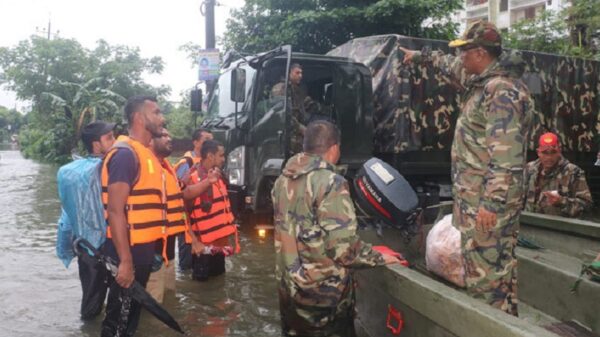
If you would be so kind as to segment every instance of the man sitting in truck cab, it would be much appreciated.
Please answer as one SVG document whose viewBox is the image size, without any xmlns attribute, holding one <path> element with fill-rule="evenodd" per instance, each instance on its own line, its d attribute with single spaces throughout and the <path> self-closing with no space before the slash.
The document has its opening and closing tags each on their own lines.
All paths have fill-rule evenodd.
<svg viewBox="0 0 600 337">
<path fill-rule="evenodd" d="M 294 63 L 290 66 L 288 90 L 288 95 L 291 100 L 291 122 L 292 128 L 290 138 L 290 146 L 291 154 L 302 152 L 302 146 L 304 133 L 306 126 L 309 122 L 310 116 L 319 112 L 319 105 L 307 94 L 307 90 L 301 84 L 303 76 L 303 70 L 301 64 Z M 285 96 L 285 83 L 282 81 L 273 86 L 271 90 L 271 97 L 278 97 Z"/>
<path fill-rule="evenodd" d="M 592 205 L 592 197 L 586 181 L 585 174 L 583 170 L 562 157 L 560 143 L 557 134 L 548 132 L 539 137 L 538 159 L 528 163 L 525 169 L 525 182 L 527 189 L 525 211 L 569 217 L 578 217 Z"/>
</svg>

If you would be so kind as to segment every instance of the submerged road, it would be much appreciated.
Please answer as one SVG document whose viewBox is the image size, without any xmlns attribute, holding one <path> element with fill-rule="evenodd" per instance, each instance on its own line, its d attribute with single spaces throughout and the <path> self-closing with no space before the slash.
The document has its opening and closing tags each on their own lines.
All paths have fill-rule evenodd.
<svg viewBox="0 0 600 337">
<path fill-rule="evenodd" d="M 92 322 L 84 322 L 79 319 L 79 310 L 81 293 L 76 261 L 67 270 L 55 255 L 56 223 L 60 213 L 60 204 L 57 197 L 56 178 L 57 166 L 37 163 L 23 158 L 17 150 L 6 145 L 0 147 L 0 255 L 2 259 L 0 265 L 0 336 L 20 337 L 41 336 L 45 337 L 82 336 L 98 336 L 103 314 Z M 177 294 L 166 293 L 165 306 L 179 322 L 188 336 L 280 336 L 279 317 L 274 269 L 272 232 L 267 232 L 267 238 L 259 238 L 254 228 L 242 228 L 240 240 L 242 247 L 241 254 L 228 259 L 226 275 L 203 283 L 192 281 L 189 272 L 177 274 Z M 137 336 L 180 336 L 146 313 L 142 318 Z"/>
</svg>

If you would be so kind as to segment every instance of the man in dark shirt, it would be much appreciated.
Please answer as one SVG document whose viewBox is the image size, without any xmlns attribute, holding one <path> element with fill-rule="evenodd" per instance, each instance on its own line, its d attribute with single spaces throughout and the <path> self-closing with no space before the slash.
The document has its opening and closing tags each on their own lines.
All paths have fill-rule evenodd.
<svg viewBox="0 0 600 337">
<path fill-rule="evenodd" d="M 155 262 L 153 270 L 147 284 L 146 289 L 159 303 L 163 303 L 165 291 L 175 292 L 176 288 L 175 284 L 176 276 L 174 265 L 175 253 L 175 240 L 177 235 L 168 234 L 166 241 L 166 248 L 164 250 L 168 263 L 159 264 L 156 261 L 163 261 L 163 250 L 165 242 L 162 240 L 157 241 L 155 252 Z M 151 144 L 152 150 L 160 162 L 165 165 L 169 165 L 166 158 L 170 156 L 173 150 L 172 139 L 168 131 L 163 128 L 161 137 L 153 137 Z M 165 175 L 173 173 L 172 168 L 163 167 Z M 167 187 L 167 200 L 170 200 L 169 184 Z M 172 177 L 176 180 L 176 175 Z M 156 268 L 160 265 L 160 269 Z"/>
<path fill-rule="evenodd" d="M 112 238 L 108 239 L 104 246 L 104 253 L 118 262 L 118 272 L 110 285 L 106 311 L 106 317 L 102 324 L 102 337 L 120 335 L 126 326 L 126 336 L 134 336 L 140 317 L 141 306 L 127 295 L 127 290 L 136 279 L 143 287 L 147 282 L 150 274 L 156 246 L 156 242 L 138 244 L 131 246 L 129 240 L 129 227 L 126 212 L 127 200 L 139 174 L 139 163 L 133 151 L 125 146 L 117 149 L 115 153 L 107 164 L 108 178 L 108 198 L 107 207 L 108 221 L 112 234 Z M 125 106 L 125 115 L 128 121 L 130 138 L 148 147 L 152 138 L 161 135 L 164 118 L 156 101 L 153 97 L 145 96 L 134 96 L 129 99 Z"/>
</svg>

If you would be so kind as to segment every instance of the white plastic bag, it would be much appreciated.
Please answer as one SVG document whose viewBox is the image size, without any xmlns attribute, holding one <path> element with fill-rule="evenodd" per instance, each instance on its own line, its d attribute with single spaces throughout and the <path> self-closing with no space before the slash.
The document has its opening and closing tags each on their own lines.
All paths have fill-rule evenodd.
<svg viewBox="0 0 600 337">
<path fill-rule="evenodd" d="M 464 278 L 465 271 L 463 258 L 461 251 L 461 232 L 452 226 L 452 214 L 446 216 L 433 226 L 427 237 L 426 248 L 426 264 L 428 270 L 461 287 L 465 287 Z"/>
</svg>

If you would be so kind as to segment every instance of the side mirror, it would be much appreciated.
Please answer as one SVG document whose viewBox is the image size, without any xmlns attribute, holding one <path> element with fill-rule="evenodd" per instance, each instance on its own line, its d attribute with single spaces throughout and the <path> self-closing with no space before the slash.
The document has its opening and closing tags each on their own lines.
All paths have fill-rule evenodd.
<svg viewBox="0 0 600 337">
<path fill-rule="evenodd" d="M 201 89 L 194 89 L 191 91 L 190 110 L 193 112 L 201 112 L 202 110 L 202 99 L 203 93 Z"/>
<path fill-rule="evenodd" d="M 245 102 L 246 74 L 245 69 L 236 68 L 231 71 L 231 84 L 230 97 L 231 101 L 241 103 Z"/>
</svg>

